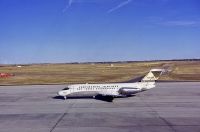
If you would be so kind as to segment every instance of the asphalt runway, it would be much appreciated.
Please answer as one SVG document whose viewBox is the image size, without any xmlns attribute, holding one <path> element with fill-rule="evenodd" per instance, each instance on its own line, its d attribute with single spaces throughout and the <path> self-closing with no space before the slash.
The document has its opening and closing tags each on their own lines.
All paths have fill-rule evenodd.
<svg viewBox="0 0 200 132">
<path fill-rule="evenodd" d="M 57 85 L 17 86 L 0 86 L 0 132 L 75 132 L 100 132 L 104 131 L 115 132 L 200 132 L 200 83 L 194 82 L 186 82 L 182 83 L 158 83 L 156 88 L 140 93 L 135 96 L 126 98 L 118 98 L 114 99 L 113 103 L 88 98 L 63 100 L 55 97 L 58 90 L 62 89 L 64 85 Z"/>
</svg>

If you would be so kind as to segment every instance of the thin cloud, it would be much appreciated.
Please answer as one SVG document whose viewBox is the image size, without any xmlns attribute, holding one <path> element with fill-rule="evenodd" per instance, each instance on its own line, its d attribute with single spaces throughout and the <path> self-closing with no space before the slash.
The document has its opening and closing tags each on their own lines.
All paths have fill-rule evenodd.
<svg viewBox="0 0 200 132">
<path fill-rule="evenodd" d="M 71 8 L 71 6 L 74 1 L 75 0 L 68 0 L 68 4 L 66 6 L 63 10 L 63 12 L 67 12 L 66 11 L 70 6 Z"/>
<path fill-rule="evenodd" d="M 175 21 L 166 21 L 161 23 L 162 25 L 169 26 L 198 26 L 200 23 L 199 21 L 189 20 L 177 20 Z"/>
<path fill-rule="evenodd" d="M 85 3 L 101 3 L 108 2 L 108 0 L 67 0 L 67 2 L 66 6 L 63 10 L 63 12 L 66 12 L 68 8 L 69 9 L 72 5 L 74 3 L 80 3 L 78 4 Z"/>
<path fill-rule="evenodd" d="M 105 3 L 110 1 L 114 1 L 112 0 L 73 0 L 74 4 L 75 2 L 78 3 Z"/>
<path fill-rule="evenodd" d="M 74 0 L 69 0 L 68 5 L 71 6 L 71 5 L 73 1 Z"/>
<path fill-rule="evenodd" d="M 200 19 L 196 18 L 197 19 L 193 18 L 195 19 L 190 19 L 182 20 L 183 19 L 176 20 L 178 19 L 174 20 L 173 19 L 171 20 L 165 20 L 167 19 L 159 16 L 158 17 L 156 16 L 149 16 L 151 17 L 147 17 L 147 21 L 152 24 L 154 25 L 158 25 L 172 27 L 200 27 Z"/>
<path fill-rule="evenodd" d="M 108 9 L 108 13 L 109 13 L 113 12 L 117 10 L 130 3 L 131 2 L 133 1 L 131 0 L 128 0 L 124 1 L 115 7 L 110 9 L 109 11 Z"/>
</svg>

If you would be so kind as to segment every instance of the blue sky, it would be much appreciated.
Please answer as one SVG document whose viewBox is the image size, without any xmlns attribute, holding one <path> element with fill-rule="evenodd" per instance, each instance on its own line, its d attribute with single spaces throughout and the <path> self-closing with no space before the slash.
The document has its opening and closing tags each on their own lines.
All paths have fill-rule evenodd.
<svg viewBox="0 0 200 132">
<path fill-rule="evenodd" d="M 169 59 L 200 58 L 200 0 L 0 0 L 0 64 L 15 63 L 58 63 L 67 62 L 122 61 Z"/>
</svg>

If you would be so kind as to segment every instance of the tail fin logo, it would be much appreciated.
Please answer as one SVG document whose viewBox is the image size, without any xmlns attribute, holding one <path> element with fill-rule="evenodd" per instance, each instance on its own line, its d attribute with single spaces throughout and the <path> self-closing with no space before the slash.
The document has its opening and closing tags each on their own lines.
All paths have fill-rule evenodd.
<svg viewBox="0 0 200 132">
<path fill-rule="evenodd" d="M 150 72 L 141 80 L 146 82 L 147 81 L 153 81 L 158 80 L 160 76 L 164 71 L 164 69 L 154 69 L 150 70 Z"/>
</svg>

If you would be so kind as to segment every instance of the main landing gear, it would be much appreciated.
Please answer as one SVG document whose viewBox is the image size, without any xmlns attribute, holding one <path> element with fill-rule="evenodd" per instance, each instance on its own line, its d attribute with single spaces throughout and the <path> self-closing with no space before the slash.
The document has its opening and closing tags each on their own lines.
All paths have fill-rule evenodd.
<svg viewBox="0 0 200 132">
<path fill-rule="evenodd" d="M 66 98 L 68 97 L 64 96 L 64 100 L 68 99 Z"/>
</svg>

